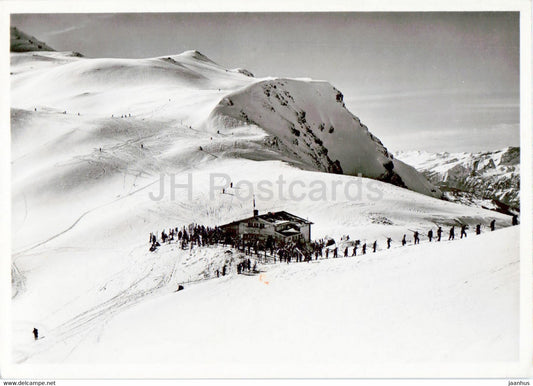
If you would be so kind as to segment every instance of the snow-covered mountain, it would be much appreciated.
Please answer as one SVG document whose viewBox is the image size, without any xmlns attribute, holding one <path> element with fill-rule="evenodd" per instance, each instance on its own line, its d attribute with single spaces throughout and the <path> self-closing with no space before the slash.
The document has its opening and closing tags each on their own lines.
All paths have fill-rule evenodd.
<svg viewBox="0 0 533 386">
<path fill-rule="evenodd" d="M 12 59 L 15 64 L 12 91 L 16 107 L 27 109 L 44 106 L 62 111 L 99 115 L 108 118 L 112 114 L 118 116 L 135 109 L 135 118 L 150 116 L 168 120 L 166 126 L 184 122 L 195 129 L 223 135 L 229 129 L 245 125 L 260 129 L 264 137 L 254 143 L 254 158 L 258 146 L 267 159 L 279 159 L 309 170 L 325 171 L 351 175 L 360 175 L 388 182 L 431 196 L 440 197 L 442 193 L 411 167 L 395 159 L 375 136 L 352 114 L 345 108 L 342 94 L 328 83 L 299 79 L 254 79 L 249 72 L 241 69 L 231 70 L 224 69 L 197 51 L 189 51 L 180 55 L 149 59 L 90 59 L 59 53 L 15 55 Z M 248 149 L 233 150 L 230 146 L 210 150 L 217 152 L 225 151 L 229 155 L 240 157 L 250 156 Z M 179 111 L 183 105 L 181 97 L 187 99 L 186 106 L 197 105 L 198 110 L 194 117 L 182 116 Z M 121 90 L 132 90 L 123 100 L 115 100 Z M 163 95 L 170 95 L 166 104 L 156 107 Z M 32 62 L 31 71 L 22 70 L 27 62 Z M 32 98 L 21 97 L 31 92 Z M 36 67 L 36 61 L 45 62 Z"/>
<path fill-rule="evenodd" d="M 324 171 L 352 175 L 360 175 L 392 183 L 428 195 L 439 197 L 441 193 L 424 179 L 411 167 L 393 157 L 382 144 L 359 119 L 347 110 L 343 101 L 343 94 L 328 83 L 303 79 L 267 79 L 252 83 L 246 87 L 228 95 L 219 103 L 210 115 L 210 125 L 215 128 L 240 126 L 243 122 L 261 127 L 269 134 L 266 144 L 275 151 L 292 158 L 298 164 L 302 164 L 309 168 Z"/>
<path fill-rule="evenodd" d="M 486 205 L 490 205 L 486 200 L 499 202 L 516 209 L 520 207 L 520 147 L 509 147 L 501 150 L 472 153 L 465 152 L 461 153 L 430 153 L 422 151 L 405 151 L 396 153 L 397 157 L 412 165 L 426 176 L 431 182 L 445 191 L 447 196 L 453 199 L 457 196 L 457 191 L 469 193 L 473 199 L 481 200 Z M 463 199 L 467 197 L 459 194 Z"/>
<path fill-rule="evenodd" d="M 413 325 L 402 332 L 411 343 L 409 353 L 414 359 L 432 354 L 433 361 L 475 359 L 481 352 L 489 360 L 514 360 L 518 313 L 516 305 L 518 254 L 505 243 L 515 244 L 518 230 L 504 230 L 442 247 L 427 243 L 411 257 L 412 248 L 396 248 L 403 235 L 417 229 L 423 235 L 439 226 L 483 224 L 483 231 L 492 219 L 499 229 L 510 225 L 510 216 L 438 199 L 442 193 L 413 168 L 394 158 L 360 121 L 344 107 L 341 93 L 328 83 L 302 79 L 254 78 L 248 70 L 226 69 L 194 50 L 177 55 L 146 59 L 87 59 L 70 52 L 11 53 L 12 284 L 13 358 L 18 363 L 51 363 L 129 360 L 128 350 L 145 346 L 166 339 L 177 350 L 166 351 L 168 361 L 181 360 L 189 349 L 189 360 L 199 362 L 198 353 L 209 351 L 215 361 L 223 350 L 224 358 L 255 358 L 261 347 L 232 345 L 235 318 L 227 312 L 228 298 L 245 301 L 241 320 L 245 326 L 253 326 L 255 316 L 263 318 L 261 327 L 279 327 L 279 320 L 302 329 L 292 337 L 269 329 L 270 343 L 286 345 L 289 353 L 299 348 L 305 335 L 327 342 L 336 312 L 342 309 L 336 334 L 347 342 L 364 341 L 364 347 L 390 336 L 382 333 Z M 252 196 L 239 200 L 239 192 L 283 176 L 286 183 L 267 197 L 255 196 L 259 212 L 286 210 L 313 222 L 311 238 L 349 236 L 370 242 L 379 240 L 376 255 L 335 262 L 324 261 L 287 268 L 265 264 L 259 269 L 274 280 L 269 287 L 255 277 L 230 276 L 218 279 L 213 272 L 218 263 L 234 264 L 242 256 L 219 246 L 182 250 L 175 244 L 166 244 L 154 253 L 148 251 L 149 233 L 192 223 L 214 226 L 252 215 Z M 176 337 L 160 326 L 150 305 L 134 311 L 136 339 L 125 342 L 115 334 L 115 316 L 150 299 L 160 303 L 156 308 L 192 312 L 180 321 L 185 325 L 207 326 L 215 319 L 220 325 L 211 333 L 199 327 Z M 375 351 L 370 360 L 397 359 L 407 352 L 403 340 Z M 417 344 L 425 344 L 434 324 L 451 329 L 435 342 L 442 346 L 421 353 Z M 291 185 L 299 195 L 318 183 L 328 188 L 325 199 L 290 198 Z M 285 307 L 281 314 L 270 309 L 292 285 L 295 307 Z M 227 189 L 211 189 L 212 175 L 227 174 L 236 185 Z M 503 247 L 507 253 L 491 256 L 490 265 L 478 268 L 487 251 L 479 245 Z M 373 331 L 373 324 L 386 310 L 398 320 L 396 327 L 385 323 Z M 166 303 L 177 284 L 185 282 L 190 295 Z M 354 329 L 364 317 L 355 317 L 346 304 L 371 315 L 369 324 Z M 310 312 L 308 295 L 319 289 L 326 295 L 314 302 L 317 312 Z M 168 175 L 179 185 L 191 180 L 190 191 L 168 189 Z M 36 325 L 46 338 L 35 342 L 30 331 Z M 323 356 L 305 357 L 308 365 L 324 363 Z M 386 236 L 394 238 L 394 249 L 387 251 L 383 245 Z M 362 352 L 342 357 L 346 361 L 365 359 Z M 164 195 L 158 199 L 162 174 L 167 184 Z M 410 312 L 414 294 L 426 294 Z M 488 305 L 472 310 L 463 300 Z M 212 303 L 204 308 L 194 306 L 199 298 Z M 439 303 L 426 315 L 420 315 L 432 301 Z M 266 294 L 264 309 L 254 301 Z M 383 305 L 392 294 L 393 311 Z M 144 322 L 157 336 L 146 334 Z M 104 349 L 115 359 L 99 356 Z M 173 314 L 166 321 L 174 325 Z"/>
</svg>

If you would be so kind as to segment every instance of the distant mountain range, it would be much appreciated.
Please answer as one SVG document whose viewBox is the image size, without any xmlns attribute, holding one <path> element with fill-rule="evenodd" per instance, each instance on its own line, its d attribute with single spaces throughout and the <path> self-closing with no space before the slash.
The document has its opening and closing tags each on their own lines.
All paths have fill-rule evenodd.
<svg viewBox="0 0 533 386">
<path fill-rule="evenodd" d="M 397 152 L 396 156 L 414 167 L 442 190 L 449 199 L 466 203 L 475 204 L 506 211 L 506 206 L 510 209 L 519 210 L 520 204 L 520 147 L 509 147 L 501 150 L 473 153 L 432 153 L 421 151 L 405 151 Z"/>
</svg>

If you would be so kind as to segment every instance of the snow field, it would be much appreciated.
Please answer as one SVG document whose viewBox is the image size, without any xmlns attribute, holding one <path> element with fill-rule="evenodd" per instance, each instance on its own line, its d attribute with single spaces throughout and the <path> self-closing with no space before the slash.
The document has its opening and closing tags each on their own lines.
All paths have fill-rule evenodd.
<svg viewBox="0 0 533 386">
<path fill-rule="evenodd" d="M 216 279 L 186 287 L 184 291 L 162 295 L 124 311 L 110 322 L 97 340 L 89 338 L 90 343 L 74 351 L 68 362 L 85 361 L 92 363 L 174 363 L 182 367 L 198 362 L 207 367 L 221 363 L 245 365 L 262 364 L 265 375 L 275 376 L 274 364 L 289 362 L 297 368 L 301 365 L 333 363 L 349 366 L 354 363 L 377 362 L 426 362 L 503 361 L 516 360 L 518 356 L 518 296 L 519 266 L 517 242 L 519 231 L 518 227 L 439 245 L 424 243 L 416 247 L 405 247 L 354 258 L 322 260 L 318 262 L 273 265 L 261 276 L 235 276 Z"/>
<path fill-rule="evenodd" d="M 319 362 L 347 364 L 386 361 L 422 361 L 515 360 L 518 335 L 518 227 L 473 237 L 471 228 L 467 240 L 431 245 L 424 243 L 427 230 L 441 224 L 445 236 L 451 224 L 486 224 L 496 218 L 498 228 L 510 225 L 509 216 L 447 202 L 367 178 L 322 173 L 323 167 L 310 161 L 318 146 L 293 147 L 270 142 L 273 134 L 289 138 L 265 103 L 264 85 L 281 81 L 273 78 L 259 80 L 221 67 L 194 51 L 175 56 L 140 60 L 82 59 L 61 53 L 12 54 L 12 230 L 14 286 L 12 305 L 13 355 L 16 363 L 179 363 L 181 370 L 218 363 L 273 366 L 280 363 L 301 364 L 317 368 Z M 285 210 L 313 221 L 312 238 L 333 237 L 338 241 L 343 234 L 368 243 L 378 240 L 378 253 L 355 258 L 262 267 L 263 276 L 235 276 L 213 279 L 216 268 L 240 258 L 221 246 L 187 251 L 165 244 L 155 253 L 148 252 L 148 233 L 193 223 L 215 226 L 252 215 L 252 186 L 259 212 Z M 287 103 L 286 119 L 296 120 L 295 108 L 307 110 L 306 121 L 337 158 L 350 158 L 350 135 L 368 144 L 354 154 L 353 162 L 364 162 L 368 172 L 379 173 L 386 149 L 336 99 L 334 88 L 325 82 L 283 79 L 296 102 Z M 257 98 L 242 106 L 259 125 L 238 120 L 219 106 L 227 96 L 246 102 L 249 93 Z M 416 172 L 394 161 L 395 167 L 415 191 L 429 192 Z M 210 189 L 212 173 L 224 174 L 239 187 Z M 412 239 L 411 229 L 421 231 L 421 246 L 397 248 L 403 233 Z M 177 183 L 186 183 L 190 172 L 193 180 L 191 201 L 184 189 L 171 192 L 168 183 L 173 174 Z M 335 129 L 331 138 L 319 133 L 318 125 L 331 117 Z M 312 200 L 309 190 L 323 183 L 324 199 Z M 258 186 L 261 181 L 272 182 L 272 194 L 264 197 Z M 150 199 L 149 195 L 158 196 L 162 174 L 166 190 L 161 200 Z M 30 332 L 36 326 L 45 337 L 35 343 Z M 387 236 L 393 237 L 393 250 L 383 250 Z M 275 183 L 281 175 L 286 184 L 280 191 Z M 290 184 L 296 194 L 306 194 L 302 199 L 290 197 Z M 185 282 L 185 290 L 174 294 L 177 284 Z M 317 108 L 325 95 L 330 102 Z"/>
</svg>

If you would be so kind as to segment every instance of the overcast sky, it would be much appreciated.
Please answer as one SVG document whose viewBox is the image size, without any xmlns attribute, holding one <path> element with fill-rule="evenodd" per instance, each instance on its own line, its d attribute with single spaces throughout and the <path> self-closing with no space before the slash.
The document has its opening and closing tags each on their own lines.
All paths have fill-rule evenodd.
<svg viewBox="0 0 533 386">
<path fill-rule="evenodd" d="M 243 67 L 260 76 L 308 77 L 327 80 L 344 93 L 347 106 L 356 115 L 378 136 L 389 150 L 416 149 L 432 151 L 479 151 L 519 144 L 519 13 L 478 12 L 474 13 L 316 13 L 116 14 L 50 14 L 12 15 L 11 21 L 13 25 L 43 41 L 57 50 L 76 50 L 89 57 L 149 57 L 173 54 L 194 48 L 227 68 Z"/>
</svg>

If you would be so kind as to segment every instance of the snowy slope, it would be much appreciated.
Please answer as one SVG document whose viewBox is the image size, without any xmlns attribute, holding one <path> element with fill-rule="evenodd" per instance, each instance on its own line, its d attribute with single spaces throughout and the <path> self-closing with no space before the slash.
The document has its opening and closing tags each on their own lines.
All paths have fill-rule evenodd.
<svg viewBox="0 0 533 386">
<path fill-rule="evenodd" d="M 520 205 L 520 149 L 516 147 L 508 147 L 508 148 L 496 151 L 473 153 L 431 153 L 420 151 L 397 152 L 396 156 L 413 166 L 422 173 L 434 184 L 445 190 L 454 189 L 474 194 L 478 199 L 493 199 L 518 209 Z"/>
<path fill-rule="evenodd" d="M 264 162 L 259 167 L 255 161 L 235 160 L 208 164 L 194 172 L 195 187 L 192 202 L 180 195 L 173 201 L 168 193 L 163 200 L 155 202 L 148 199 L 148 192 L 158 193 L 157 186 L 105 202 L 107 191 L 97 192 L 96 188 L 89 193 L 95 202 L 100 199 L 104 204 L 89 209 L 80 218 L 80 203 L 53 202 L 49 218 L 32 217 L 35 207 L 29 207 L 27 222 L 21 227 L 23 235 L 34 234 L 33 238 L 21 237 L 21 242 L 31 243 L 14 254 L 15 267 L 21 272 L 23 285 L 13 302 L 15 357 L 18 362 L 34 361 L 59 362 L 70 360 L 69 352 L 83 343 L 88 334 L 99 331 L 118 313 L 154 294 L 172 292 L 179 282 L 214 278 L 213 267 L 219 266 L 227 257 L 224 249 L 194 250 L 192 254 L 165 246 L 156 254 L 148 252 L 148 233 L 193 222 L 209 225 L 220 224 L 250 215 L 251 202 L 238 200 L 231 189 L 224 195 L 218 190 L 211 201 L 207 189 L 210 173 L 230 173 L 235 182 L 251 176 L 253 170 L 262 170 L 250 179 L 255 187 L 262 179 L 273 180 L 282 172 L 288 183 L 298 180 L 309 186 L 318 178 L 330 186 L 339 181 L 345 185 L 356 178 L 361 184 L 361 198 L 354 201 L 354 191 L 347 197 L 343 189 L 339 189 L 336 199 L 332 199 L 333 189 L 328 189 L 328 201 L 288 200 L 287 186 L 280 196 L 277 191 L 271 200 L 256 200 L 260 211 L 285 209 L 316 222 L 312 230 L 312 238 L 331 236 L 339 242 L 341 236 L 347 234 L 368 243 L 378 240 L 379 249 L 383 248 L 386 236 L 393 236 L 395 248 L 404 233 L 412 240 L 411 228 L 423 233 L 439 224 L 445 227 L 463 222 L 473 225 L 480 222 L 487 228 L 489 220 L 496 218 L 498 227 L 510 225 L 508 216 L 438 200 L 384 183 L 362 178 L 304 171 L 274 161 Z M 28 334 L 34 324 L 47 336 L 46 343 L 35 345 Z M 501 241 L 507 249 L 515 244 Z M 147 180 L 140 177 L 139 184 L 145 186 Z M 185 181 L 183 172 L 176 181 Z M 375 191 L 383 195 L 375 199 Z"/>
<path fill-rule="evenodd" d="M 213 278 L 213 268 L 224 262 L 233 262 L 240 257 L 228 254 L 223 247 L 180 252 L 174 245 L 164 246 L 156 253 L 148 252 L 148 233 L 192 223 L 215 226 L 251 215 L 253 187 L 259 211 L 285 210 L 313 221 L 312 238 L 331 236 L 338 240 L 343 235 L 383 245 L 386 236 L 392 236 L 396 245 L 402 235 L 416 229 L 424 234 L 438 224 L 445 227 L 461 223 L 486 225 L 495 218 L 499 229 L 510 225 L 510 216 L 435 199 L 414 169 L 392 160 L 394 167 L 388 175 L 392 180 L 397 172 L 403 182 L 414 190 L 426 190 L 424 194 L 368 178 L 322 172 L 329 163 L 323 155 L 316 164 L 312 155 L 321 149 L 308 131 L 302 129 L 298 148 L 292 142 L 292 131 L 286 126 L 289 119 L 299 131 L 297 109 L 306 111 L 305 122 L 328 151 L 332 162 L 338 160 L 345 173 L 352 174 L 346 165 L 379 178 L 384 162 L 392 159 L 385 148 L 336 99 L 336 92 L 328 83 L 299 80 L 255 79 L 242 70 L 227 70 L 193 50 L 179 55 L 149 59 L 84 59 L 72 54 L 49 52 L 12 54 L 11 99 L 12 190 L 13 356 L 16 363 L 86 361 L 79 350 L 86 350 L 88 360 L 96 351 L 84 347 L 121 313 L 146 299 L 173 291 L 178 283 Z M 266 105 L 263 111 L 257 106 L 268 100 L 263 87 L 281 82 L 294 99 L 275 114 Z M 235 184 L 233 189 L 209 189 L 213 173 L 226 174 Z M 193 183 L 191 200 L 183 190 L 169 191 L 169 176 L 174 174 L 176 183 L 186 183 L 190 172 Z M 264 181 L 275 182 L 281 175 L 286 182 L 280 191 L 274 183 L 271 196 L 263 197 L 259 188 Z M 249 119 L 237 116 L 224 102 L 234 97 Z M 487 302 L 495 298 L 494 308 L 509 312 L 498 298 L 480 293 L 478 301 Z M 326 197 L 314 200 L 309 193 L 318 184 L 325 185 Z M 165 194 L 160 201 L 149 198 L 159 194 L 160 174 L 165 175 Z M 46 337 L 36 343 L 30 339 L 33 326 L 37 326 Z M 489 330 L 473 354 L 491 347 Z M 208 281 L 227 284 L 229 295 L 242 280 Z M 505 349 L 515 331 L 511 329 L 499 339 Z M 333 132 L 319 130 L 319 122 L 335 124 Z M 511 248 L 515 239 L 505 236 L 500 242 Z M 459 265 L 452 280 L 456 283 L 465 268 Z M 353 300 L 349 292 L 339 297 L 345 305 Z M 352 160 L 348 154 L 351 147 L 358 149 Z M 366 155 L 364 165 L 358 165 L 360 154 Z M 117 356 L 127 355 L 119 349 L 112 348 Z M 304 197 L 290 197 L 292 185 L 296 194 Z M 387 269 L 376 263 L 380 272 Z"/>
<path fill-rule="evenodd" d="M 270 147 L 270 158 L 281 159 L 305 168 L 371 177 L 385 181 L 436 197 L 442 194 L 421 175 L 407 165 L 394 159 L 378 139 L 374 137 L 360 121 L 344 107 L 342 94 L 328 83 L 303 80 L 275 79 L 255 79 L 245 70 L 226 70 L 197 51 L 188 51 L 176 56 L 147 59 L 90 59 L 52 53 L 35 57 L 23 54 L 13 56 L 12 94 L 14 107 L 28 110 L 44 108 L 72 114 L 110 116 L 129 116 L 135 110 L 135 119 L 148 119 L 165 120 L 166 125 L 182 124 L 213 132 L 252 123 L 268 135 L 260 145 Z"/>
</svg>

